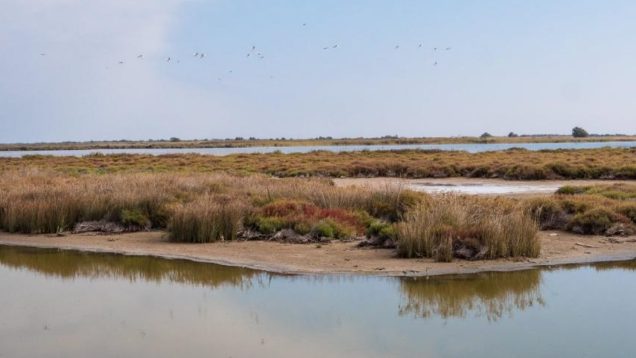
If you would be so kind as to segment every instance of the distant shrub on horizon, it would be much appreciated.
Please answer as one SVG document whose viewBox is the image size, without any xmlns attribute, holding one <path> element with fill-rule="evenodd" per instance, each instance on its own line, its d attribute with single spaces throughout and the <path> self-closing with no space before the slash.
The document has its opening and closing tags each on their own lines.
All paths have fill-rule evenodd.
<svg viewBox="0 0 636 358">
<path fill-rule="evenodd" d="M 588 137 L 589 135 L 589 133 L 584 129 L 580 127 L 574 127 L 572 130 L 572 136 L 576 138 L 581 138 Z"/>
</svg>

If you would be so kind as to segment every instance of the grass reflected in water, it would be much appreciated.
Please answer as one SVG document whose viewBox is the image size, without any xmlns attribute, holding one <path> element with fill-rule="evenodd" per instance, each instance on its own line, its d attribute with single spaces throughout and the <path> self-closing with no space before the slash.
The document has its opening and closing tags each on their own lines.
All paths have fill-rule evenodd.
<svg viewBox="0 0 636 358">
<path fill-rule="evenodd" d="M 174 282 L 215 288 L 225 285 L 243 288 L 248 288 L 262 279 L 266 279 L 269 274 L 248 269 L 210 264 L 205 264 L 184 260 L 177 260 L 161 259 L 144 256 L 128 256 L 124 255 L 87 253 L 75 251 L 13 247 L 0 247 L 0 264 L 12 268 L 34 271 L 44 275 L 67 279 L 84 278 L 120 278 L 127 279 L 133 282 L 139 280 L 155 282 Z"/>
<path fill-rule="evenodd" d="M 515 311 L 524 310 L 535 305 L 545 305 L 541 292 L 542 272 L 538 269 L 529 271 L 486 273 L 456 276 L 440 277 L 431 279 L 419 278 L 415 279 L 405 278 L 400 281 L 400 289 L 403 295 L 404 301 L 400 308 L 400 314 L 424 318 L 438 316 L 445 319 L 450 318 L 465 318 L 470 314 L 477 316 L 485 316 L 489 320 L 497 320 L 507 314 L 511 315 Z"/>
<path fill-rule="evenodd" d="M 535 306 L 544 306 L 545 302 L 541 292 L 543 274 L 554 271 L 579 269 L 582 265 L 573 265 L 513 272 L 495 272 L 466 275 L 456 275 L 426 278 L 388 278 L 339 275 L 301 276 L 272 274 L 249 269 L 193 262 L 185 260 L 172 260 L 141 256 L 87 253 L 73 251 L 4 246 L 0 246 L 0 265 L 19 270 L 27 270 L 48 276 L 66 279 L 88 278 L 93 279 L 109 278 L 124 279 L 131 281 L 170 282 L 214 288 L 228 286 L 248 290 L 255 287 L 268 287 L 272 279 L 309 282 L 313 285 L 328 285 L 354 283 L 360 280 L 379 280 L 395 283 L 402 297 L 402 303 L 398 308 L 399 315 L 425 319 L 437 317 L 444 319 L 456 318 L 485 317 L 491 322 Z M 621 269 L 636 272 L 636 261 L 589 265 L 599 271 Z"/>
</svg>

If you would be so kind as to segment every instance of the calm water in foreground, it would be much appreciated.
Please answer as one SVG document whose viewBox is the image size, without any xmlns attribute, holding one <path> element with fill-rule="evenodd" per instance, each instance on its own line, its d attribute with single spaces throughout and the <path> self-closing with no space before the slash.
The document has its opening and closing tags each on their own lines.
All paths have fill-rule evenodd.
<svg viewBox="0 0 636 358">
<path fill-rule="evenodd" d="M 236 268 L 182 261 L 6 247 L 0 246 L 0 357 L 379 357 L 635 357 L 636 353 L 634 334 L 636 314 L 636 262 L 504 273 L 496 273 L 423 279 L 407 279 L 355 276 L 283 276 Z"/>
<path fill-rule="evenodd" d="M 353 151 L 404 150 L 410 149 L 429 150 L 456 151 L 465 151 L 470 153 L 505 150 L 512 148 L 523 148 L 529 150 L 582 149 L 604 148 L 602 147 L 623 148 L 636 147 L 636 141 L 607 141 L 605 142 L 581 142 L 541 143 L 501 143 L 437 144 L 389 145 L 355 145 L 333 146 L 309 146 L 265 147 L 221 148 L 177 148 L 155 149 L 101 149 L 79 150 L 53 150 L 31 151 L 0 151 L 0 157 L 20 157 L 28 155 L 77 156 L 89 155 L 93 153 L 112 154 L 119 154 L 123 153 L 160 155 L 165 154 L 184 154 L 193 153 L 209 155 L 226 155 L 235 154 L 280 152 L 285 153 L 305 153 L 315 151 L 325 151 L 340 152 Z"/>
</svg>

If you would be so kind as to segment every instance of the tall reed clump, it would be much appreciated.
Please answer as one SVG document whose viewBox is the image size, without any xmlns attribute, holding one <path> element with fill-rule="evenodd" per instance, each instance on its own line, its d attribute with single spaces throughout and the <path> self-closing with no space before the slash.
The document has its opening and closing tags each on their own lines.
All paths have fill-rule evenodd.
<svg viewBox="0 0 636 358">
<path fill-rule="evenodd" d="M 242 229 L 243 218 L 253 209 L 244 203 L 231 200 L 230 198 L 222 197 L 207 196 L 192 202 L 183 204 L 174 209 L 173 213 L 168 225 L 171 240 L 177 242 L 205 243 L 210 242 L 236 240 L 239 231 Z"/>
<path fill-rule="evenodd" d="M 450 261 L 454 258 L 477 259 L 489 259 L 520 256 L 535 257 L 539 255 L 540 245 L 537 236 L 538 226 L 532 216 L 514 202 L 502 199 L 478 198 L 453 195 L 443 195 L 430 198 L 425 204 L 419 205 L 407 213 L 403 221 L 397 224 L 396 235 L 398 254 L 403 257 L 429 257 L 439 261 Z"/>
<path fill-rule="evenodd" d="M 11 232 L 30 233 L 51 233 L 73 229 L 77 222 L 101 220 L 118 223 L 132 230 L 145 229 L 151 227 L 162 228 L 166 226 L 172 204 L 182 201 L 187 201 L 198 194 L 215 191 L 214 182 L 220 182 L 219 178 L 205 179 L 199 176 L 194 182 L 189 176 L 180 177 L 173 174 L 125 174 L 70 176 L 52 172 L 7 172 L 0 175 L 0 229 Z"/>
<path fill-rule="evenodd" d="M 4 195 L 2 204 L 0 219 L 0 226 L 5 230 L 10 232 L 33 233 L 52 233 L 63 230 L 73 224 L 81 214 L 78 203 L 79 199 L 70 195 L 66 192 L 58 190 L 53 191 L 32 193 L 24 193 L 16 195 Z"/>
</svg>

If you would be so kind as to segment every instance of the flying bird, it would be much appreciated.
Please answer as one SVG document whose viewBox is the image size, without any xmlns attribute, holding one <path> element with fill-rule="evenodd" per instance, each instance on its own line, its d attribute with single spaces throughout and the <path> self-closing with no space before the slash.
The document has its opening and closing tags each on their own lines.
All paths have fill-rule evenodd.
<svg viewBox="0 0 636 358">
<path fill-rule="evenodd" d="M 339 46 L 336 44 L 332 46 L 332 48 L 336 48 Z"/>
<path fill-rule="evenodd" d="M 401 46 L 397 45 L 396 44 L 395 49 L 399 49 L 399 47 Z"/>
<path fill-rule="evenodd" d="M 421 42 L 418 46 L 418 48 L 421 48 L 422 46 Z"/>
<path fill-rule="evenodd" d="M 124 62 L 122 61 L 117 62 L 120 64 L 124 64 Z"/>
<path fill-rule="evenodd" d="M 204 58 L 205 54 L 203 53 L 201 53 L 200 56 L 201 59 Z"/>
<path fill-rule="evenodd" d="M 167 57 L 166 62 L 170 62 L 171 61 L 171 57 Z"/>
<path fill-rule="evenodd" d="M 40 56 L 46 56 L 46 53 L 40 53 Z"/>
<path fill-rule="evenodd" d="M 451 47 L 448 47 L 444 50 L 448 51 L 451 50 Z"/>
<path fill-rule="evenodd" d="M 196 51 L 193 55 L 194 57 L 198 57 L 199 55 L 198 51 L 197 53 Z"/>
<path fill-rule="evenodd" d="M 143 58 L 143 54 L 140 54 L 136 57 L 139 59 Z"/>
</svg>

